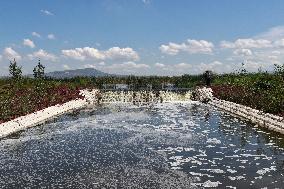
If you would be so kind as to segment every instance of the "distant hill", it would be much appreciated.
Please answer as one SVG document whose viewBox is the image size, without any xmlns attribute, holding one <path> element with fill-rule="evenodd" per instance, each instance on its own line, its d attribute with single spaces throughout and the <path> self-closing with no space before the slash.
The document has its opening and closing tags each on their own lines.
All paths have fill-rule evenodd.
<svg viewBox="0 0 284 189">
<path fill-rule="evenodd" d="M 59 78 L 69 78 L 81 76 L 82 77 L 96 77 L 111 76 L 112 74 L 105 73 L 96 69 L 92 68 L 86 68 L 84 69 L 68 70 L 62 71 L 58 71 L 46 73 L 45 75 L 49 77 L 61 79 Z"/>
</svg>

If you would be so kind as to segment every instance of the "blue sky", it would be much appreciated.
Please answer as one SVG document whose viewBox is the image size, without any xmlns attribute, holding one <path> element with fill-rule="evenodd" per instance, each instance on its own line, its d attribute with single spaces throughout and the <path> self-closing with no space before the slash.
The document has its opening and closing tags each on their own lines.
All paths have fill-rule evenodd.
<svg viewBox="0 0 284 189">
<path fill-rule="evenodd" d="M 208 69 L 221 73 L 234 71 L 240 68 L 242 61 L 248 71 L 257 71 L 259 67 L 264 70 L 271 70 L 274 64 L 283 63 L 284 53 L 284 1 L 280 0 L 183 0 L 176 1 L 170 0 L 53 0 L 5 0 L 0 2 L 0 64 L 1 68 L 0 75 L 8 75 L 9 60 L 15 57 L 25 73 L 31 73 L 39 58 L 46 67 L 46 71 L 65 70 L 92 67 L 106 72 L 124 74 L 153 75 L 167 75 L 196 74 Z"/>
</svg>

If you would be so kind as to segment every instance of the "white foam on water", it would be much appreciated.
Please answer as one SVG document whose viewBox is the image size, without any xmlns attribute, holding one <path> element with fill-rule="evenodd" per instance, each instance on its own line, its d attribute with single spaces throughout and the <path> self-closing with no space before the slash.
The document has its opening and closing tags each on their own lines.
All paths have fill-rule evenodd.
<svg viewBox="0 0 284 189">
<path fill-rule="evenodd" d="M 233 181 L 238 180 L 245 179 L 245 177 L 243 176 L 236 176 L 232 177 L 234 176 L 229 176 L 228 178 Z"/>
<path fill-rule="evenodd" d="M 260 175 L 263 175 L 272 171 L 276 171 L 276 166 L 272 166 L 269 168 L 264 168 L 257 171 L 256 173 Z"/>
<path fill-rule="evenodd" d="M 220 169 L 199 169 L 202 170 L 207 171 L 213 173 L 223 174 L 226 172 Z"/>
<path fill-rule="evenodd" d="M 207 141 L 207 143 L 214 144 L 221 144 L 221 141 L 216 138 L 209 138 Z"/>
<path fill-rule="evenodd" d="M 203 187 L 208 188 L 206 187 L 211 187 L 212 189 L 212 187 L 216 188 L 217 187 L 221 184 L 222 184 L 222 183 L 218 181 L 216 182 L 214 182 L 209 180 L 203 183 Z"/>
</svg>

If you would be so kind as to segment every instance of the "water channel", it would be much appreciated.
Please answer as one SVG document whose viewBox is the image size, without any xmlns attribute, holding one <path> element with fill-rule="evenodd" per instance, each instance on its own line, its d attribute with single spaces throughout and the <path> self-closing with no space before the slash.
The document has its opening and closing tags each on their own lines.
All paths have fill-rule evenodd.
<svg viewBox="0 0 284 189">
<path fill-rule="evenodd" d="M 112 103 L 82 110 L 60 117 L 53 121 L 15 134 L 0 141 L 0 188 L 203 188 L 207 187 L 230 188 L 283 188 L 284 144 L 283 136 L 257 127 L 247 122 L 202 103 L 191 101 L 193 102 L 172 102 L 156 103 L 144 106 L 136 106 L 130 103 Z"/>
</svg>

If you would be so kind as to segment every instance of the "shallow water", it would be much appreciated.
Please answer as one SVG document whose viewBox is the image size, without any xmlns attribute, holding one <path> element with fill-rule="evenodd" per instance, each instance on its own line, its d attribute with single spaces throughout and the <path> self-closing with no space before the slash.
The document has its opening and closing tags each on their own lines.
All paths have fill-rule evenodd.
<svg viewBox="0 0 284 189">
<path fill-rule="evenodd" d="M 56 121 L 23 131 L 0 141 L 0 188 L 132 188 L 200 188 L 207 187 L 230 188 L 266 188 L 283 188 L 284 142 L 283 136 L 262 129 L 203 104 L 194 102 L 192 103 L 169 103 L 157 104 L 146 107 L 139 107 L 128 104 L 114 104 L 81 111 L 60 117 Z"/>
</svg>

